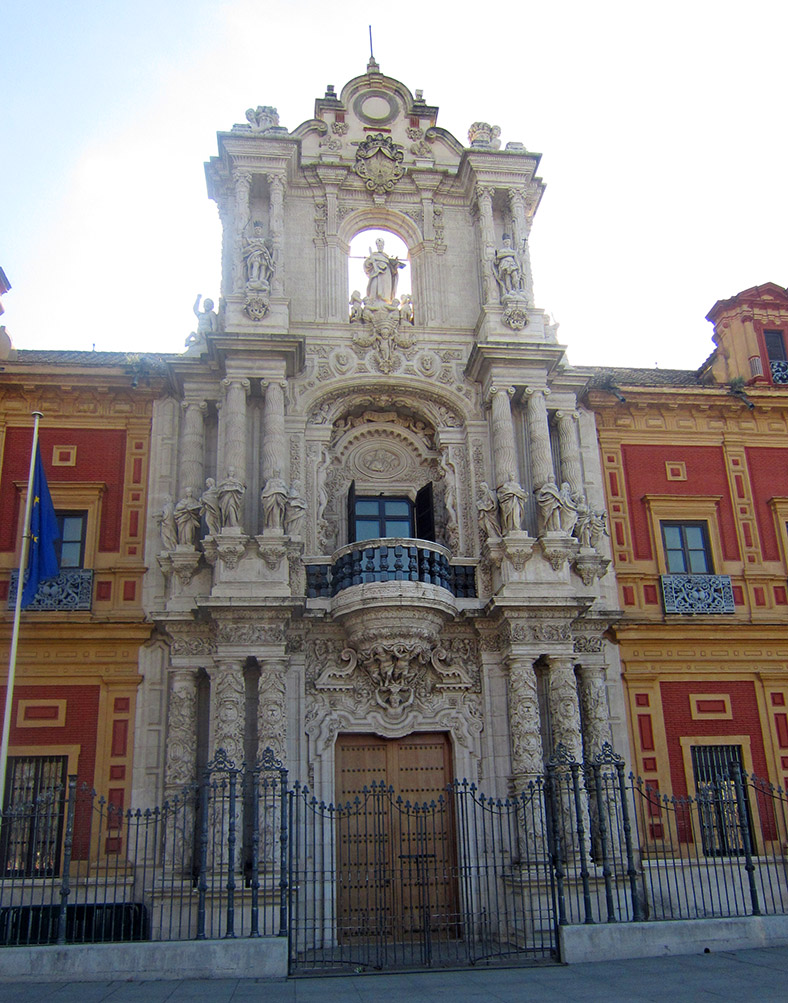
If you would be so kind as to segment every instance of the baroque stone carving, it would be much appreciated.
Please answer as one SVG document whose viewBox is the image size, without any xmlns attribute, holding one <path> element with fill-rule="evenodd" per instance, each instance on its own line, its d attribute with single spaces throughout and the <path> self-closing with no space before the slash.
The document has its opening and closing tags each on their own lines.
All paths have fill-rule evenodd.
<svg viewBox="0 0 788 1003">
<path fill-rule="evenodd" d="M 370 192 L 386 193 L 391 191 L 404 174 L 406 169 L 403 164 L 404 152 L 391 138 L 382 134 L 377 134 L 369 137 L 358 145 L 357 149 L 354 170 Z"/>
<path fill-rule="evenodd" d="M 170 672 L 170 684 L 167 725 L 166 762 L 166 783 L 169 788 L 186 786 L 194 781 L 196 768 L 197 719 L 197 686 L 196 671 L 191 669 L 177 669 Z"/>
<path fill-rule="evenodd" d="M 258 689 L 258 708 L 257 712 L 258 732 L 258 754 L 267 748 L 271 748 L 278 759 L 284 762 L 286 751 L 285 741 L 286 723 L 286 690 L 284 678 L 285 662 L 277 660 L 264 660 L 261 667 Z"/>
<path fill-rule="evenodd" d="M 265 644 L 285 644 L 285 629 L 283 624 L 279 622 L 271 622 L 247 621 L 232 619 L 232 620 L 219 620 L 216 627 L 216 639 L 218 643 L 246 645 Z"/>
<path fill-rule="evenodd" d="M 242 667 L 237 662 L 223 662 L 220 666 L 210 671 L 211 681 L 211 701 L 214 724 L 214 747 L 225 751 L 229 759 L 240 765 L 244 759 L 243 743 L 245 716 L 245 691 Z"/>
<path fill-rule="evenodd" d="M 221 512 L 219 494 L 214 478 L 208 477 L 205 483 L 205 489 L 200 498 L 200 512 L 205 521 L 208 535 L 215 536 L 221 531 Z"/>
<path fill-rule="evenodd" d="M 185 495 L 175 506 L 173 512 L 177 530 L 178 543 L 182 546 L 193 547 L 200 528 L 201 516 L 200 500 L 195 496 L 194 490 L 191 486 L 185 488 Z"/>
<path fill-rule="evenodd" d="M 230 467 L 227 476 L 217 487 L 222 528 L 239 528 L 241 519 L 241 506 L 246 487 L 236 476 L 235 468 Z"/>
<path fill-rule="evenodd" d="M 178 541 L 178 536 L 174 513 L 174 509 L 172 497 L 168 495 L 165 497 L 164 504 L 160 512 L 156 514 L 155 519 L 158 524 L 163 548 L 166 551 L 173 551 L 177 547 Z"/>
<path fill-rule="evenodd" d="M 496 150 L 500 149 L 500 138 L 501 131 L 499 126 L 490 124 L 486 122 L 475 122 L 469 127 L 468 134 L 469 144 L 473 147 L 478 147 Z"/>
<path fill-rule="evenodd" d="M 242 253 L 244 263 L 246 300 L 243 308 L 250 320 L 261 321 L 267 313 L 271 292 L 271 283 L 274 273 L 273 242 L 265 238 L 262 221 L 254 221 L 252 235 L 245 238 Z"/>
<path fill-rule="evenodd" d="M 479 491 L 476 503 L 480 528 L 483 540 L 501 538 L 501 528 L 498 510 L 498 503 L 497 494 L 489 486 L 486 481 L 482 481 L 479 486 Z"/>
<path fill-rule="evenodd" d="M 272 128 L 279 127 L 279 116 L 276 108 L 271 106 L 259 106 L 255 109 L 251 108 L 246 111 L 245 116 L 251 127 L 253 132 L 262 133 Z"/>
</svg>

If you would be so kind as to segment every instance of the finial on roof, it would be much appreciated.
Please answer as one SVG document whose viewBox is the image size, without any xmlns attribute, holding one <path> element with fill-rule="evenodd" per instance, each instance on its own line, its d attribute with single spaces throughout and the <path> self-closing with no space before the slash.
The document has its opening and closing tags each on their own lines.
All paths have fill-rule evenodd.
<svg viewBox="0 0 788 1003">
<path fill-rule="evenodd" d="M 369 29 L 370 57 L 367 66 L 367 73 L 379 72 L 380 68 L 374 57 L 372 39 L 372 29 L 370 24 Z"/>
</svg>

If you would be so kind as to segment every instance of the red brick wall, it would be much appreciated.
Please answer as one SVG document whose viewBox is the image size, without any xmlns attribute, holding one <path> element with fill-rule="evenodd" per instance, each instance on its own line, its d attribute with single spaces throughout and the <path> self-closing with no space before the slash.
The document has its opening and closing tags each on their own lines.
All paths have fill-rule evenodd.
<svg viewBox="0 0 788 1003">
<path fill-rule="evenodd" d="M 773 515 L 768 505 L 769 499 L 775 496 L 788 498 L 788 449 L 772 448 L 746 448 L 746 455 L 751 481 L 756 516 L 764 560 L 779 560 L 780 556 Z"/>
<path fill-rule="evenodd" d="M 101 481 L 106 483 L 107 489 L 102 499 L 102 519 L 100 528 L 98 550 L 103 551 L 115 551 L 119 549 L 124 476 L 126 433 L 122 430 L 82 429 L 59 429 L 41 428 L 40 433 L 41 453 L 48 482 L 53 485 L 58 482 Z M 0 551 L 13 551 L 15 547 L 18 520 L 22 515 L 18 494 L 13 481 L 27 482 L 29 469 L 32 429 L 11 427 L 6 433 L 2 475 L 0 479 Z M 76 466 L 50 466 L 54 445 L 77 445 Z"/>
<path fill-rule="evenodd" d="M 680 738 L 687 736 L 719 737 L 723 745 L 726 736 L 737 735 L 750 735 L 754 774 L 764 778 L 769 778 L 754 683 L 746 681 L 731 682 L 713 681 L 708 683 L 692 682 L 664 682 L 660 684 L 663 715 L 667 738 L 672 790 L 675 796 L 684 796 L 688 795 Z M 732 715 L 732 719 L 714 719 L 696 720 L 691 717 L 690 695 L 719 694 L 729 694 Z"/>
<path fill-rule="evenodd" d="M 635 559 L 653 560 L 646 507 L 642 497 L 647 494 L 674 495 L 704 495 L 723 496 L 720 508 L 720 532 L 723 556 L 727 560 L 739 560 L 740 556 L 722 449 L 714 447 L 695 447 L 623 445 L 622 452 Z M 687 481 L 668 481 L 666 474 L 667 461 L 682 461 L 686 464 Z"/>
</svg>

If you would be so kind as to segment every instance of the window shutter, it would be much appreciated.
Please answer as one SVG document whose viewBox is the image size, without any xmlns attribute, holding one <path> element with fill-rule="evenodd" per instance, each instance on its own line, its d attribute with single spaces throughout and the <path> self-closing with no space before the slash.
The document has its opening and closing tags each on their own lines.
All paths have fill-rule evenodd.
<svg viewBox="0 0 788 1003">
<path fill-rule="evenodd" d="M 355 481 L 352 481 L 348 489 L 347 506 L 347 542 L 352 543 L 356 541 L 355 518 Z"/>
<path fill-rule="evenodd" d="M 416 538 L 435 543 L 434 511 L 433 498 L 433 487 L 432 482 L 428 482 L 417 492 L 415 506 Z"/>
</svg>

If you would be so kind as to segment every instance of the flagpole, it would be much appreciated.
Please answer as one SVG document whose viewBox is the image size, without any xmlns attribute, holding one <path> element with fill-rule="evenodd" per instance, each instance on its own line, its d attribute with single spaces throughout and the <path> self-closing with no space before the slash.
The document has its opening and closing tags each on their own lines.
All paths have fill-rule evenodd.
<svg viewBox="0 0 788 1003">
<path fill-rule="evenodd" d="M 42 412 L 34 411 L 32 415 L 34 419 L 33 435 L 23 529 L 21 555 L 19 568 L 8 673 L 2 735 L 0 746 L 0 813 L 2 813 L 4 802 L 6 777 L 16 666 L 17 650 L 21 616 L 21 607 L 25 570 L 29 547 L 30 523 L 33 499 L 33 490 L 35 463 L 38 439 L 39 422 L 43 416 Z"/>
</svg>

